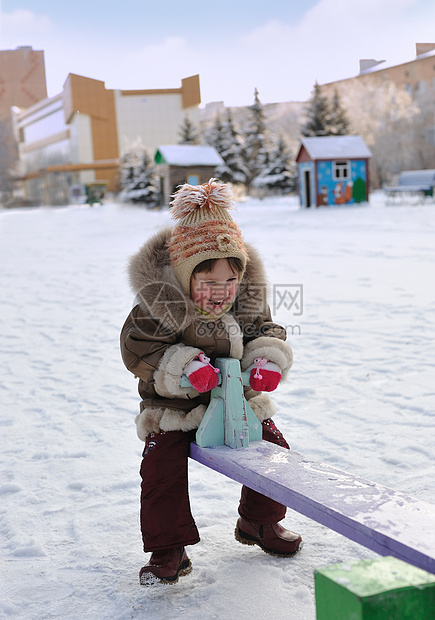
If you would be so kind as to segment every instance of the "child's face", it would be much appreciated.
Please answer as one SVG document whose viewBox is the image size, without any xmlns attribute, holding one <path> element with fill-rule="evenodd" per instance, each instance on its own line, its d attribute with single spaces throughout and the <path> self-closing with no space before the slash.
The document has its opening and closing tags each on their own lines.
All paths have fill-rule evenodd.
<svg viewBox="0 0 435 620">
<path fill-rule="evenodd" d="M 191 279 L 191 296 L 193 300 L 200 309 L 212 314 L 219 314 L 225 306 L 233 302 L 237 293 L 238 285 L 238 275 L 232 271 L 231 267 L 226 259 L 218 259 L 215 264 L 212 270 L 208 272 L 200 272 L 193 275 Z"/>
</svg>

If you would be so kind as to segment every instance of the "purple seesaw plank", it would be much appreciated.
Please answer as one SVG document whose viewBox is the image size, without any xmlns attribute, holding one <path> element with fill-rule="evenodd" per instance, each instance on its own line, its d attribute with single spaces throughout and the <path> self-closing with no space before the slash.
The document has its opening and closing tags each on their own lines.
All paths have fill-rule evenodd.
<svg viewBox="0 0 435 620">
<path fill-rule="evenodd" d="M 297 453 L 264 441 L 252 442 L 247 448 L 234 450 L 226 446 L 210 448 L 201 448 L 195 443 L 191 444 L 191 458 L 275 500 L 362 545 L 382 555 L 391 555 L 435 574 L 435 506 L 415 499 L 383 486 L 335 468 L 327 464 L 315 462 Z"/>
</svg>

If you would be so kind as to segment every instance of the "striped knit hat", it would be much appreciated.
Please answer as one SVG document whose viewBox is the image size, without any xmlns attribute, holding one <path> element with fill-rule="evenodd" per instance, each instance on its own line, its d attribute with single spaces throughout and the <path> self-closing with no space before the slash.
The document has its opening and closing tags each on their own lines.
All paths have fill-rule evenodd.
<svg viewBox="0 0 435 620">
<path fill-rule="evenodd" d="M 185 292 L 190 296 L 190 283 L 191 275 L 196 266 L 205 260 L 234 257 L 240 259 L 244 269 L 248 258 L 240 229 L 231 217 L 228 211 L 234 207 L 233 196 L 229 185 L 217 183 L 213 178 L 203 185 L 194 186 L 187 184 L 182 185 L 173 196 L 172 207 L 172 217 L 177 221 L 168 245 L 170 260 L 176 275 Z"/>
</svg>

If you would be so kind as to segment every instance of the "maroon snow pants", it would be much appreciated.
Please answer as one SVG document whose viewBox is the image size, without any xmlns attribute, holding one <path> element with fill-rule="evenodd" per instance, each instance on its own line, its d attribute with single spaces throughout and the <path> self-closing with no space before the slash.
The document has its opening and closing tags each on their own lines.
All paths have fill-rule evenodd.
<svg viewBox="0 0 435 620">
<path fill-rule="evenodd" d="M 190 442 L 195 440 L 196 429 L 189 432 L 175 431 L 152 434 L 146 439 L 140 473 L 142 478 L 141 493 L 141 528 L 144 550 L 148 552 L 196 544 L 200 540 L 198 531 L 191 512 L 188 490 L 188 459 Z M 277 523 L 284 518 L 286 511 L 285 506 L 243 485 L 238 512 L 246 520 L 263 524 Z M 288 448 L 288 444 L 272 420 L 268 419 L 262 423 L 263 440 Z"/>
</svg>

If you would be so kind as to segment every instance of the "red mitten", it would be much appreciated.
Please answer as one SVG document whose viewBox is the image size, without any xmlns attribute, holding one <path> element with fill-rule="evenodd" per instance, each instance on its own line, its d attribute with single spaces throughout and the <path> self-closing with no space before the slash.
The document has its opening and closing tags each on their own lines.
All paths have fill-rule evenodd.
<svg viewBox="0 0 435 620">
<path fill-rule="evenodd" d="M 270 392 L 276 389 L 282 377 L 281 371 L 279 367 L 265 358 L 256 358 L 253 365 L 247 370 L 251 370 L 250 377 L 250 387 L 256 391 L 263 391 Z"/>
<path fill-rule="evenodd" d="M 188 377 L 193 388 L 199 393 L 203 393 L 211 390 L 219 385 L 219 370 L 210 364 L 210 359 L 201 352 L 198 357 L 190 362 L 184 369 L 184 374 Z"/>
</svg>

